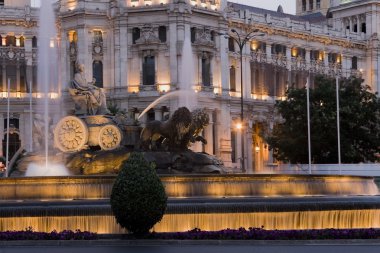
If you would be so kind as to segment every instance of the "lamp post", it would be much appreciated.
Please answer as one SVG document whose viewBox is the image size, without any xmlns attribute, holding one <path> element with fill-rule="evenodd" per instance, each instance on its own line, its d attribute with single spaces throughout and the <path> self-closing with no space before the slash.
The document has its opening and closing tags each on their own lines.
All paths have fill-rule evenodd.
<svg viewBox="0 0 380 253">
<path fill-rule="evenodd" d="M 241 132 L 241 150 L 242 154 L 241 161 L 241 168 L 243 173 L 246 172 L 245 166 L 244 135 L 244 126 L 245 128 L 244 120 L 244 116 L 243 91 L 243 50 L 247 42 L 251 40 L 254 37 L 258 36 L 262 36 L 266 35 L 262 33 L 258 34 L 256 33 L 260 30 L 256 29 L 255 29 L 251 31 L 246 34 L 239 34 L 235 29 L 231 29 L 231 33 L 227 35 L 226 34 L 226 38 L 232 38 L 239 48 L 240 58 L 241 81 L 241 87 L 240 108 L 241 110 L 240 115 L 240 119 L 242 127 Z"/>
</svg>

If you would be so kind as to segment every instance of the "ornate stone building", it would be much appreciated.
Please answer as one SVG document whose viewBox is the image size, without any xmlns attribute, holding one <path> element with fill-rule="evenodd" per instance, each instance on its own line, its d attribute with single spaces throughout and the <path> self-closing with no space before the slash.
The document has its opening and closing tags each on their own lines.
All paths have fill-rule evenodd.
<svg viewBox="0 0 380 253">
<path fill-rule="evenodd" d="M 330 7 L 331 1 L 332 0 L 296 0 L 296 15 L 306 15 L 314 13 L 319 13 L 319 12 L 325 15 Z"/>
<path fill-rule="evenodd" d="M 65 88 L 73 77 L 75 61 L 84 62 L 88 81 L 96 77 L 96 85 L 105 89 L 110 103 L 128 111 L 131 116 L 136 118 L 152 101 L 180 87 L 182 70 L 187 70 L 189 62 L 194 70 L 193 78 L 189 82 L 198 95 L 198 105 L 207 108 L 211 122 L 203 134 L 208 141 L 207 145 L 197 145 L 193 149 L 220 156 L 234 171 L 239 171 L 242 154 L 242 140 L 247 171 L 261 171 L 274 165 L 268 146 L 261 137 L 261 132 L 270 131 L 278 119 L 273 112 L 275 100 L 283 99 L 288 86 L 304 87 L 308 76 L 319 74 L 335 76 L 361 76 L 374 91 L 380 91 L 378 63 L 380 59 L 378 31 L 379 13 L 375 10 L 380 1 L 334 1 L 327 17 L 296 16 L 218 0 L 59 0 L 55 5 L 57 17 L 60 74 L 59 87 Z M 31 7 L 28 0 L 10 1 L 0 1 L 0 42 L 0 134 L 3 144 L 0 148 L 0 155 L 5 149 L 7 86 L 7 79 L 11 81 L 10 95 L 11 111 L 10 121 L 13 152 L 21 146 L 28 150 L 32 147 L 31 130 L 35 116 L 40 113 L 37 108 L 30 111 L 30 101 L 33 109 L 40 96 L 34 89 L 37 81 L 38 8 Z M 143 116 L 143 122 L 154 119 L 162 120 L 181 104 L 177 97 L 168 98 Z M 243 48 L 243 65 L 241 66 L 238 46 L 234 40 L 223 35 L 229 33 L 232 37 L 231 28 L 242 35 L 255 29 L 259 31 Z M 184 62 L 183 46 L 186 39 L 191 40 L 191 57 L 193 61 Z M 235 128 L 240 119 L 242 96 L 245 125 L 243 132 Z M 68 112 L 74 105 L 64 91 L 63 108 Z M 320 2 L 321 11 L 325 12 L 325 1 L 314 1 L 313 6 L 317 7 Z M 55 122 L 64 112 L 55 114 Z M 241 95 L 241 81 L 245 87 Z M 50 94 L 54 98 L 60 94 Z"/>
</svg>

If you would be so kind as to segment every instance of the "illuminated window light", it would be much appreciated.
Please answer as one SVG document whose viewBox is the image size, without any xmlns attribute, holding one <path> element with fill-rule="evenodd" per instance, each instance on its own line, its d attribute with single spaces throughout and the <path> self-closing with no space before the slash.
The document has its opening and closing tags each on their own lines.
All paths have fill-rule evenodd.
<svg viewBox="0 0 380 253">
<path fill-rule="evenodd" d="M 54 39 L 51 39 L 50 42 L 50 48 L 54 48 L 55 46 L 55 44 Z"/>
</svg>

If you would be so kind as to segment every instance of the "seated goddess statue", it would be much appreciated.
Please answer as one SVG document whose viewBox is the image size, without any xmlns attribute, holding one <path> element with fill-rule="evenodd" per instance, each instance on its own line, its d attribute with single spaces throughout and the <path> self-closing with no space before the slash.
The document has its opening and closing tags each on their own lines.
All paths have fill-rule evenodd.
<svg viewBox="0 0 380 253">
<path fill-rule="evenodd" d="M 80 115 L 102 115 L 109 114 L 106 103 L 106 97 L 102 88 L 100 88 L 94 85 L 95 79 L 91 82 L 87 82 L 85 75 L 85 66 L 82 64 L 77 64 L 76 68 L 77 72 L 74 77 L 71 83 L 71 87 L 69 88 L 69 92 L 74 100 L 75 106 L 75 114 Z"/>
</svg>

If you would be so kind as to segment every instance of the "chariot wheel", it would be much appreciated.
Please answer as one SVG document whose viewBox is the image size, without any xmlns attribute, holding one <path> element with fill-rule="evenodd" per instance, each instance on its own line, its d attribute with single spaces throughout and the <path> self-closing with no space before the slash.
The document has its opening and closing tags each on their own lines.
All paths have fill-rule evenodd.
<svg viewBox="0 0 380 253">
<path fill-rule="evenodd" d="M 102 150 L 113 150 L 119 147 L 122 140 L 122 134 L 120 130 L 117 126 L 113 125 L 107 125 L 103 127 L 102 127 L 99 132 L 99 145 Z"/>
<path fill-rule="evenodd" d="M 54 142 L 56 147 L 63 152 L 74 152 L 82 150 L 88 142 L 88 136 L 89 134 L 88 129 L 84 121 L 79 118 L 72 116 L 67 116 L 60 120 L 56 126 L 54 130 Z"/>
</svg>

